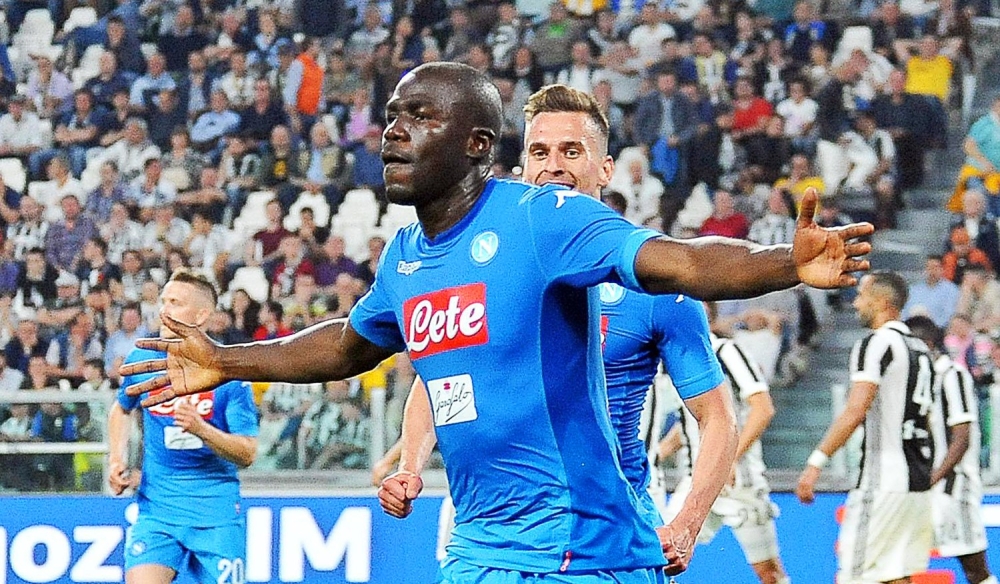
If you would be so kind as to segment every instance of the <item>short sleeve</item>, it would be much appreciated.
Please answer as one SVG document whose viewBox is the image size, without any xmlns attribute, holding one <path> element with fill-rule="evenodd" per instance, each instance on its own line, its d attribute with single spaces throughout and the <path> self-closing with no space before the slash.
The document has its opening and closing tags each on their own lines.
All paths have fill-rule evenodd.
<svg viewBox="0 0 1000 584">
<path fill-rule="evenodd" d="M 850 359 L 850 382 L 865 382 L 879 384 L 885 370 L 892 358 L 891 348 L 885 336 L 872 333 L 855 344 Z"/>
<path fill-rule="evenodd" d="M 719 360 L 725 372 L 731 381 L 734 393 L 742 401 L 757 393 L 767 392 L 769 389 L 760 366 L 734 342 L 726 341 L 720 347 L 718 353 Z"/>
<path fill-rule="evenodd" d="M 972 404 L 976 404 L 973 389 L 972 378 L 968 373 L 953 366 L 944 373 L 942 380 L 942 393 L 945 421 L 948 427 L 972 422 L 979 413 L 972 413 Z"/>
<path fill-rule="evenodd" d="M 226 425 L 230 434 L 244 436 L 258 436 L 258 422 L 257 409 L 253 401 L 253 396 L 250 383 L 238 381 L 227 383 L 224 387 L 227 392 L 225 415 Z"/>
<path fill-rule="evenodd" d="M 545 277 L 552 281 L 583 287 L 591 286 L 603 282 L 619 283 L 632 290 L 643 292 L 635 274 L 634 263 L 639 250 L 645 242 L 661 235 L 656 231 L 638 228 L 603 204 L 589 196 L 559 187 L 552 186 L 543 188 L 529 195 L 529 227 L 533 240 L 535 255 Z"/>
<path fill-rule="evenodd" d="M 690 399 L 713 389 L 724 382 L 724 373 L 713 351 L 707 317 L 701 302 L 682 295 L 666 295 L 654 297 L 652 319 L 655 324 L 660 356 L 665 368 L 682 399 Z"/>
<path fill-rule="evenodd" d="M 392 297 L 388 292 L 385 280 L 386 271 L 384 267 L 392 247 L 391 242 L 380 260 L 375 276 L 375 280 L 368 292 L 359 300 L 350 312 L 349 321 L 352 328 L 368 341 L 378 346 L 394 352 L 402 352 L 405 348 L 405 342 L 399 327 Z"/>
</svg>

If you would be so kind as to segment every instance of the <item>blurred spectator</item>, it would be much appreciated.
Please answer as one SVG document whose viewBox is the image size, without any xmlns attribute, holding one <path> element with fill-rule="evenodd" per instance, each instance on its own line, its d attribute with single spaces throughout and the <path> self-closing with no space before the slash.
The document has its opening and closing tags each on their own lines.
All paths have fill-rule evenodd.
<svg viewBox="0 0 1000 584">
<path fill-rule="evenodd" d="M 964 142 L 964 150 L 967 156 L 960 173 L 955 192 L 948 206 L 953 211 L 960 211 L 961 197 L 966 188 L 989 194 L 988 204 L 990 213 L 995 217 L 1000 216 L 1000 166 L 1000 94 L 993 99 L 990 111 L 978 119 L 969 130 Z"/>
<path fill-rule="evenodd" d="M 960 295 L 955 311 L 970 316 L 974 329 L 989 334 L 995 333 L 1000 325 L 1000 282 L 996 281 L 983 265 L 972 263 L 965 268 L 960 289 Z"/>
<path fill-rule="evenodd" d="M 152 209 L 152 219 L 143 227 L 143 244 L 142 248 L 145 261 L 155 264 L 163 261 L 170 250 L 182 247 L 190 233 L 191 227 L 189 223 L 175 216 L 174 204 L 167 202 L 158 205 Z"/>
<path fill-rule="evenodd" d="M 269 300 L 264 302 L 261 306 L 259 314 L 260 325 L 254 333 L 253 340 L 268 340 L 282 337 L 290 335 L 295 332 L 286 326 L 283 321 L 284 314 L 283 309 L 281 304 L 275 300 Z"/>
<path fill-rule="evenodd" d="M 147 125 L 141 118 L 133 117 L 126 120 L 122 137 L 105 149 L 99 157 L 100 162 L 109 160 L 115 162 L 124 180 L 130 182 L 137 178 L 143 172 L 147 160 L 159 158 L 161 153 L 159 148 L 148 140 Z"/>
<path fill-rule="evenodd" d="M 329 289 L 330 301 L 330 312 L 328 316 L 332 318 L 346 317 L 357 301 L 365 292 L 364 282 L 346 273 L 341 273 L 336 279 L 333 286 Z"/>
<path fill-rule="evenodd" d="M 356 63 L 362 69 L 366 67 L 377 45 L 389 39 L 390 32 L 382 26 L 382 17 L 377 6 L 369 3 L 364 9 L 362 27 L 352 33 L 349 37 L 345 46 L 347 56 L 351 63 Z M 452 19 L 456 11 L 452 10 Z"/>
<path fill-rule="evenodd" d="M 770 39 L 766 45 L 766 53 L 763 59 L 756 63 L 754 73 L 754 83 L 756 91 L 765 99 L 774 105 L 788 97 L 788 85 L 793 81 L 800 71 L 801 65 L 793 62 L 789 59 L 784 49 L 784 45 L 780 39 Z"/>
<path fill-rule="evenodd" d="M 366 132 L 362 145 L 354 149 L 355 160 L 352 181 L 356 188 L 367 188 L 373 191 L 378 195 L 384 192 L 383 163 L 381 159 L 381 142 L 382 128 L 372 125 Z"/>
<path fill-rule="evenodd" d="M 366 289 L 374 283 L 376 271 L 383 251 L 386 245 L 386 241 L 384 237 L 378 235 L 374 235 L 369 238 L 367 245 L 369 253 L 367 258 L 358 265 L 357 276 Z"/>
<path fill-rule="evenodd" d="M 700 89 L 712 98 L 713 103 L 726 100 L 728 92 L 727 88 L 736 80 L 737 70 L 737 63 L 731 61 L 720 51 L 716 47 L 711 35 L 707 33 L 701 32 L 694 35 L 691 40 L 692 55 L 684 59 L 680 66 L 680 79 L 687 81 L 695 81 Z"/>
<path fill-rule="evenodd" d="M 29 157 L 38 152 L 44 146 L 48 146 L 43 142 L 44 136 L 38 116 L 32 111 L 26 109 L 29 99 L 24 95 L 19 94 L 13 96 L 8 103 L 8 111 L 0 117 L 0 157 L 12 157 L 20 159 L 25 166 L 29 166 Z"/>
<path fill-rule="evenodd" d="M 83 293 L 95 286 L 109 287 L 111 281 L 121 281 L 121 272 L 119 267 L 108 260 L 108 244 L 98 235 L 94 235 L 83 243 L 79 266 L 76 273 L 79 277 L 84 287 Z"/>
<path fill-rule="evenodd" d="M 158 100 L 150 104 L 150 108 L 145 117 L 149 124 L 149 140 L 163 152 L 172 148 L 172 138 L 179 128 L 186 128 L 188 119 L 187 108 L 182 105 L 177 89 L 162 89 L 158 95 Z M 186 132 L 185 137 L 190 138 Z"/>
<path fill-rule="evenodd" d="M 55 335 L 49 344 L 46 354 L 46 361 L 49 366 L 49 376 L 56 379 L 69 379 L 75 384 L 83 379 L 83 367 L 86 361 L 94 359 L 101 359 L 104 355 L 104 349 L 96 335 L 94 330 L 92 318 L 85 312 L 79 312 L 68 324 L 68 330 L 62 331 Z"/>
<path fill-rule="evenodd" d="M 104 114 L 100 121 L 99 136 L 99 143 L 101 147 L 107 147 L 122 139 L 125 135 L 126 124 L 132 115 L 129 105 L 129 89 L 117 89 L 112 96 L 112 109 Z"/>
<path fill-rule="evenodd" d="M 653 3 L 645 3 L 639 11 L 638 23 L 630 32 L 628 38 L 628 44 L 635 49 L 637 57 L 642 64 L 643 68 L 649 67 L 659 59 L 661 52 L 661 44 L 663 40 L 678 37 L 675 29 L 669 24 L 662 21 L 657 5 Z"/>
<path fill-rule="evenodd" d="M 514 54 L 522 38 L 524 31 L 524 21 L 519 15 L 515 4 L 510 1 L 501 1 L 497 7 L 497 17 L 485 39 L 487 45 L 491 47 L 494 66 L 499 70 L 506 70 L 512 65 Z M 599 28 L 603 25 L 605 31 L 608 27 L 606 23 L 610 22 L 610 28 L 614 29 L 614 14 L 608 10 L 597 13 L 596 20 Z"/>
<path fill-rule="evenodd" d="M 164 178 L 171 183 L 180 192 L 195 188 L 202 171 L 207 162 L 204 156 L 197 152 L 191 147 L 190 138 L 186 125 L 182 123 L 171 130 L 169 138 L 169 148 L 165 150 L 161 158 L 163 169 L 162 173 Z"/>
<path fill-rule="evenodd" d="M 756 95 L 752 80 L 747 77 L 742 77 L 736 80 L 734 88 L 733 115 L 733 137 L 738 141 L 745 143 L 754 137 L 763 134 L 771 117 L 774 113 L 773 106 L 766 100 Z"/>
<path fill-rule="evenodd" d="M 49 47 L 42 47 L 29 55 L 34 59 L 36 68 L 29 74 L 25 93 L 32 104 L 39 117 L 44 119 L 52 117 L 62 112 L 73 93 L 73 84 L 65 74 L 55 69 Z"/>
<path fill-rule="evenodd" d="M 650 173 L 648 160 L 640 147 L 629 147 L 623 149 L 616 162 L 615 170 L 608 187 L 618 192 L 624 196 L 627 202 L 627 206 L 624 214 L 625 218 L 636 225 L 641 225 L 647 220 L 659 214 L 661 199 L 664 193 L 664 185 Z"/>
<path fill-rule="evenodd" d="M 334 50 L 327 55 L 327 68 L 323 77 L 323 94 L 327 111 L 333 115 L 339 125 L 343 125 L 346 120 L 346 113 L 351 101 L 354 92 L 362 86 L 363 82 L 356 69 L 350 65 L 342 51 Z"/>
<path fill-rule="evenodd" d="M 896 42 L 897 60 L 906 67 L 906 89 L 907 93 L 932 97 L 937 100 L 936 108 L 940 108 L 943 114 L 943 105 L 948 103 L 952 74 L 954 66 L 950 58 L 941 53 L 938 39 L 929 33 L 916 42 Z M 938 118 L 938 121 L 947 122 L 946 118 Z"/>
<path fill-rule="evenodd" d="M 33 419 L 31 433 L 32 438 L 45 442 L 73 442 L 78 440 L 76 415 L 68 411 L 61 403 L 45 403 L 40 405 Z M 44 490 L 67 490 L 73 485 L 73 454 L 45 454 L 34 456 L 33 462 Z"/>
<path fill-rule="evenodd" d="M 58 153 L 64 153 L 68 157 L 73 175 L 80 176 L 86 166 L 88 150 L 98 146 L 100 115 L 95 109 L 94 97 L 87 89 L 80 89 L 75 92 L 73 109 L 62 115 L 54 131 L 54 149 L 34 153 L 30 158 L 32 176 L 39 176 L 43 165 Z"/>
<path fill-rule="evenodd" d="M 555 74 L 555 82 L 565 85 L 586 93 L 591 93 L 595 84 L 594 74 L 596 67 L 592 57 L 590 45 L 585 40 L 578 40 L 571 46 L 571 60 L 568 66 L 561 69 Z"/>
<path fill-rule="evenodd" d="M 642 75 L 647 69 L 636 55 L 636 51 L 627 42 L 615 42 L 602 61 L 603 67 L 596 72 L 595 76 L 598 82 L 604 80 L 610 82 L 612 89 L 612 101 L 629 112 L 642 100 L 642 92 L 646 91 Z M 657 71 L 653 79 L 657 79 L 661 74 L 674 71 L 671 69 Z M 677 83 L 675 75 L 675 89 Z"/>
<path fill-rule="evenodd" d="M 119 69 L 118 61 L 114 53 L 110 51 L 105 51 L 100 55 L 98 75 L 84 82 L 84 89 L 90 92 L 94 98 L 95 107 L 109 110 L 113 108 L 113 95 L 120 91 L 129 91 L 130 78 Z"/>
<path fill-rule="evenodd" d="M 343 200 L 344 194 L 351 184 L 351 169 L 347 163 L 344 151 L 337 145 L 332 142 L 327 126 L 321 122 L 315 122 L 309 130 L 309 145 L 303 145 L 298 154 L 298 161 L 293 167 L 293 171 L 290 175 L 289 185 L 279 190 L 278 195 L 283 207 L 288 210 L 303 191 L 313 196 L 322 195 L 329 208 L 330 217 L 335 214 Z"/>
<path fill-rule="evenodd" d="M 338 275 L 342 273 L 347 273 L 353 276 L 358 275 L 358 267 L 354 261 L 345 256 L 345 242 L 343 237 L 339 235 L 330 235 L 322 247 L 322 252 L 315 266 L 315 281 L 321 287 L 325 288 L 333 285 Z"/>
<path fill-rule="evenodd" d="M 898 154 L 897 159 L 898 187 L 905 190 L 919 185 L 923 182 L 924 172 L 924 153 L 927 147 L 927 135 L 935 126 L 931 123 L 929 108 L 925 99 L 905 92 L 906 74 L 896 69 L 889 75 L 885 93 L 876 97 L 872 104 L 872 112 L 879 127 L 888 131 L 892 137 Z"/>
<path fill-rule="evenodd" d="M 742 239 L 746 239 L 749 233 L 750 225 L 745 215 L 735 210 L 732 194 L 725 190 L 720 189 L 715 192 L 713 199 L 713 214 L 702 225 L 697 235 L 701 236 L 714 235 Z"/>
<path fill-rule="evenodd" d="M 15 412 L 18 404 L 11 404 L 10 411 L 11 417 L 20 420 L 9 425 L 7 421 L 0 425 L 0 440 L 6 441 L 23 439 L 27 437 L 27 425 L 24 420 L 27 416 L 28 409 L 26 404 L 20 414 Z M 25 376 L 23 372 L 15 368 L 8 366 L 6 352 L 0 352 L 0 392 L 18 391 L 21 387 Z"/>
<path fill-rule="evenodd" d="M 111 206 L 110 216 L 107 222 L 101 222 L 99 228 L 102 239 L 108 243 L 108 258 L 110 262 L 117 265 L 122 263 L 124 252 L 130 249 L 138 249 L 142 242 L 142 226 L 129 218 L 128 210 L 123 202 L 114 202 Z"/>
<path fill-rule="evenodd" d="M 791 156 L 790 163 L 790 168 L 788 176 L 775 181 L 774 186 L 787 191 L 792 194 L 797 207 L 808 188 L 815 188 L 822 198 L 826 193 L 826 189 L 822 179 L 814 174 L 808 157 L 802 153 Z"/>
<path fill-rule="evenodd" d="M 146 283 L 151 281 L 152 278 L 148 270 L 144 266 L 141 254 L 137 249 L 128 249 L 123 252 L 121 263 L 122 273 L 122 292 L 121 296 L 122 300 L 135 302 L 139 300 Z M 158 330 L 158 328 L 148 327 L 152 330 Z"/>
<path fill-rule="evenodd" d="M 960 285 L 965 271 L 971 264 L 980 264 L 992 273 L 993 269 L 986 253 L 974 246 L 968 232 L 964 226 L 956 226 L 951 229 L 950 234 L 951 249 L 944 254 L 943 259 L 944 275 L 949 280 Z"/>
<path fill-rule="evenodd" d="M 240 123 L 240 116 L 230 109 L 228 99 L 225 92 L 219 88 L 210 92 L 210 109 L 197 117 L 191 128 L 190 138 L 198 151 L 214 153 L 220 148 L 220 139 L 227 134 L 237 130 Z"/>
<path fill-rule="evenodd" d="M 198 180 L 183 193 L 179 193 L 176 202 L 181 209 L 183 217 L 189 217 L 195 212 L 203 213 L 214 223 L 218 223 L 224 226 L 232 223 L 232 218 L 227 213 L 229 200 L 227 194 L 222 188 L 222 183 L 218 169 L 212 166 L 206 166 L 200 169 Z"/>
<path fill-rule="evenodd" d="M 251 106 L 254 101 L 254 89 L 257 77 L 248 67 L 246 55 L 241 49 L 232 50 L 228 60 L 229 68 L 227 72 L 213 82 L 212 90 L 222 90 L 226 95 L 232 107 L 238 111 Z"/>
<path fill-rule="evenodd" d="M 166 59 L 161 53 L 152 53 L 147 59 L 146 73 L 135 80 L 130 88 L 129 104 L 133 111 L 140 112 L 144 111 L 152 101 L 154 96 L 164 89 L 175 89 L 177 85 L 174 78 L 170 76 L 166 69 Z"/>
<path fill-rule="evenodd" d="M 125 203 L 127 196 L 127 187 L 122 181 L 116 164 L 112 161 L 105 161 L 100 166 L 100 183 L 87 195 L 84 213 L 99 225 L 106 223 L 110 220 L 112 206 L 116 203 Z"/>
<path fill-rule="evenodd" d="M 154 217 L 154 209 L 165 206 L 172 206 L 177 198 L 177 191 L 175 186 L 162 176 L 163 165 L 159 157 L 151 157 L 144 162 L 142 174 L 133 179 L 126 203 L 133 215 L 138 217 L 141 222 L 148 222 Z"/>
<path fill-rule="evenodd" d="M 283 311 L 283 321 L 288 327 L 297 332 L 324 318 L 328 310 L 327 299 L 317 286 L 313 274 L 300 273 L 296 275 L 291 295 L 281 300 Z"/>
<path fill-rule="evenodd" d="M 277 190 L 286 185 L 290 184 L 291 178 L 299 173 L 297 153 L 293 151 L 292 135 L 288 127 L 279 125 L 272 129 L 270 135 L 270 148 L 264 157 L 262 165 L 262 185 L 271 189 Z"/>
<path fill-rule="evenodd" d="M 293 129 L 298 133 L 306 131 L 316 119 L 321 101 L 324 71 L 317 61 L 321 52 L 321 42 L 319 38 L 308 37 L 302 41 L 302 50 L 288 68 L 286 80 L 282 90 L 283 101 Z"/>
<path fill-rule="evenodd" d="M 122 308 L 119 328 L 108 336 L 103 356 L 104 369 L 110 373 L 112 378 L 117 381 L 119 377 L 117 372 L 125 357 L 134 348 L 136 340 L 149 336 L 150 332 L 143 324 L 140 306 L 135 302 L 125 304 Z"/>
<path fill-rule="evenodd" d="M 35 316 L 35 311 L 48 301 L 56 299 L 57 294 L 56 281 L 59 275 L 58 271 L 46 262 L 44 248 L 36 247 L 26 251 L 24 255 L 24 264 L 18 277 L 17 292 L 14 301 L 14 308 L 19 318 L 30 318 Z"/>
<path fill-rule="evenodd" d="M 229 254 L 229 248 L 228 233 L 224 227 L 213 223 L 204 211 L 195 211 L 192 216 L 190 233 L 180 249 L 189 257 L 189 266 L 197 269 L 205 274 L 215 282 L 219 279 L 218 275 L 223 273 Z"/>
<path fill-rule="evenodd" d="M 443 60 L 454 61 L 463 61 L 474 44 L 480 40 L 478 32 L 471 21 L 468 9 L 462 5 L 456 5 L 450 9 L 446 36 L 447 41 L 442 48 L 442 54 Z M 374 44 L 379 44 L 388 39 L 389 35 L 387 31 L 385 37 Z M 380 32 L 376 31 L 369 43 L 379 36 Z M 368 27 L 368 15 L 366 11 L 366 30 Z M 354 41 L 354 34 L 350 39 Z"/>
<path fill-rule="evenodd" d="M 769 245 L 793 242 L 795 227 L 795 204 L 792 195 L 787 191 L 775 187 L 771 189 L 768 201 L 768 210 L 766 214 L 752 223 L 747 238 L 762 245 Z"/>
<path fill-rule="evenodd" d="M 196 51 L 189 54 L 187 60 L 189 64 L 178 82 L 178 93 L 182 110 L 186 112 L 187 118 L 192 121 L 196 120 L 200 115 L 210 109 L 212 85 L 204 53 Z"/>
<path fill-rule="evenodd" d="M 794 79 L 789 84 L 789 96 L 777 105 L 775 112 L 784 119 L 785 136 L 789 138 L 794 151 L 811 155 L 815 150 L 816 141 L 813 131 L 817 115 L 818 105 L 809 95 L 805 81 L 801 79 Z"/>
<path fill-rule="evenodd" d="M 226 195 L 226 224 L 231 223 L 231 218 L 238 216 L 244 205 L 248 194 L 259 187 L 262 171 L 262 160 L 256 152 L 250 149 L 247 139 L 241 134 L 230 134 L 226 140 L 226 146 L 220 162 L 218 180 Z"/>
<path fill-rule="evenodd" d="M 46 235 L 51 224 L 43 218 L 43 208 L 33 197 L 25 196 L 21 198 L 19 211 L 20 219 L 8 225 L 6 232 L 6 241 L 11 243 L 14 247 L 13 252 L 13 257 L 18 260 L 24 259 L 26 250 L 37 248 L 44 248 Z"/>
<path fill-rule="evenodd" d="M 272 199 L 265 204 L 265 211 L 266 223 L 265 227 L 254 234 L 249 244 L 250 252 L 247 256 L 247 263 L 251 265 L 272 264 L 281 257 L 281 243 L 284 239 L 293 234 L 284 228 L 283 223 L 284 212 L 279 202 Z"/>
<path fill-rule="evenodd" d="M 330 236 L 330 228 L 316 224 L 315 212 L 310 206 L 302 206 L 299 211 L 299 226 L 295 233 L 306 245 L 310 254 L 314 256 L 319 253 L 323 246 L 328 240 Z M 317 270 L 320 268 L 317 263 Z"/>
<path fill-rule="evenodd" d="M 47 300 L 37 309 L 36 319 L 41 327 L 41 332 L 46 338 L 50 338 L 54 335 L 64 332 L 67 325 L 83 311 L 84 305 L 80 292 L 80 283 L 78 278 L 70 272 L 63 271 L 55 281 L 56 289 L 56 297 Z"/>
<path fill-rule="evenodd" d="M 794 21 L 785 28 L 783 39 L 789 55 L 795 63 L 803 64 L 808 62 L 811 47 L 815 44 L 820 44 L 829 42 L 826 23 L 816 18 L 813 6 L 809 0 L 800 0 L 795 3 L 793 14 Z"/>
<path fill-rule="evenodd" d="M 791 153 L 791 146 L 784 134 L 784 122 L 780 116 L 772 116 L 766 119 L 764 132 L 746 137 L 743 142 L 747 157 L 747 164 L 753 168 L 759 181 L 770 184 L 780 177 L 783 170 L 787 168 Z"/>
<path fill-rule="evenodd" d="M 113 14 L 108 19 L 106 27 L 106 39 L 103 45 L 107 52 L 112 53 L 116 58 L 120 69 L 134 77 L 145 73 L 146 65 L 140 45 L 135 35 L 139 27 L 132 27 L 131 33 L 123 18 Z"/>
<path fill-rule="evenodd" d="M 22 194 L 7 185 L 2 175 L 0 175 L 0 234 L 5 234 L 8 226 L 17 222 L 20 218 L 20 203 Z"/>
<path fill-rule="evenodd" d="M 356 89 L 352 95 L 345 114 L 344 142 L 350 144 L 364 139 L 365 134 L 371 125 L 375 117 L 369 88 L 363 86 Z"/>
<path fill-rule="evenodd" d="M 865 187 L 859 191 L 864 196 L 874 198 L 876 212 L 875 223 L 877 228 L 896 228 L 896 212 L 903 207 L 902 194 L 897 188 L 896 171 L 897 167 L 896 160 L 897 155 L 892 137 L 887 131 L 877 128 L 874 116 L 869 112 L 860 112 L 855 122 L 857 133 L 862 140 L 858 147 L 866 147 L 869 151 L 869 158 L 874 157 L 878 162 L 865 179 Z"/>
<path fill-rule="evenodd" d="M 47 175 L 49 180 L 39 184 L 35 194 L 36 199 L 44 209 L 43 214 L 46 220 L 53 224 L 64 218 L 61 202 L 66 196 L 75 196 L 80 203 L 85 202 L 86 194 L 80 181 L 74 178 L 71 173 L 69 161 L 64 155 L 60 154 L 51 159 L 47 166 Z"/>
<path fill-rule="evenodd" d="M 857 142 L 849 140 L 856 104 L 844 96 L 851 95 L 853 87 L 860 79 L 868 65 L 868 57 L 859 50 L 853 52 L 847 61 L 834 70 L 834 76 L 820 89 L 815 98 L 818 105 L 817 125 L 819 132 L 817 151 L 818 170 L 827 189 L 827 196 L 835 195 L 843 183 L 850 187 L 858 189 L 863 188 L 865 179 L 877 163 L 868 150 L 858 148 Z"/>
<path fill-rule="evenodd" d="M 11 403 L 9 411 L 9 417 L 0 424 L 0 441 L 7 442 L 19 442 L 28 441 L 31 437 L 32 416 L 30 414 L 30 408 L 28 404 Z M 6 391 L 12 391 L 7 387 L 7 383 L 0 381 L 3 385 Z M 12 390 L 21 389 L 19 385 Z M 5 368 L 4 373 L 12 370 Z M 4 484 L 7 485 L 8 481 L 4 479 Z M 21 373 L 14 371 L 18 374 L 24 376 Z"/>
<path fill-rule="evenodd" d="M 273 271 L 272 280 L 272 298 L 279 298 L 291 294 L 295 276 L 301 273 L 315 274 L 315 267 L 311 259 L 307 257 L 306 248 L 301 239 L 293 234 L 289 234 L 281 240 L 278 255 L 279 259 Z"/>
<path fill-rule="evenodd" d="M 369 421 L 357 405 L 350 400 L 350 385 L 345 381 L 326 383 L 326 390 L 321 399 L 315 402 L 304 415 L 297 439 L 300 449 L 306 452 L 309 468 L 316 469 L 338 468 L 353 469 L 367 468 L 370 433 Z"/>
<path fill-rule="evenodd" d="M 46 364 L 44 358 L 46 347 L 39 336 L 38 322 L 26 319 L 19 322 L 14 337 L 6 345 L 4 349 L 6 364 L 27 376 L 29 372 L 29 364 L 32 357 L 40 359 L 42 382 L 42 387 L 47 386 Z M 31 387 L 31 385 L 22 385 L 22 387 Z"/>
<path fill-rule="evenodd" d="M 60 270 L 64 270 L 72 273 L 77 270 L 85 242 L 92 238 L 99 236 L 99 230 L 93 219 L 82 213 L 82 207 L 76 195 L 67 194 L 62 197 L 60 204 L 62 211 L 63 219 L 52 224 L 46 235 L 45 245 L 46 249 L 46 258 L 49 264 Z"/>
<path fill-rule="evenodd" d="M 188 62 L 188 57 L 192 52 L 204 50 L 210 43 L 209 39 L 195 27 L 195 15 L 193 10 L 188 4 L 181 4 L 176 11 L 171 29 L 161 34 L 157 42 L 157 50 L 164 55 L 167 70 L 171 72 L 183 71 Z"/>
<path fill-rule="evenodd" d="M 987 211 L 986 197 L 981 191 L 973 190 L 967 190 L 963 196 L 961 215 L 954 217 L 952 221 L 952 227 L 959 226 L 964 227 L 977 248 L 983 251 L 989 259 L 992 266 L 1000 266 L 1000 232 L 997 225 L 997 219 Z"/>
</svg>

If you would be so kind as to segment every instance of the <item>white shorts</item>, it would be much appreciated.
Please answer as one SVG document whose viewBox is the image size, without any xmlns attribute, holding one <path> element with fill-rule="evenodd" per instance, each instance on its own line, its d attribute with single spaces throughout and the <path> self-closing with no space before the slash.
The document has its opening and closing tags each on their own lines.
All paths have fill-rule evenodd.
<svg viewBox="0 0 1000 584">
<path fill-rule="evenodd" d="M 933 495 L 933 513 L 935 545 L 940 557 L 960 557 L 981 552 L 987 549 L 987 538 L 981 515 L 981 495 L 967 492 L 962 498 L 935 491 Z"/>
<path fill-rule="evenodd" d="M 732 488 L 726 487 L 713 505 L 699 534 L 698 544 L 706 544 L 712 541 L 717 533 L 726 525 L 731 528 L 744 553 L 747 562 L 752 565 L 779 557 L 779 548 L 774 520 L 778 515 L 778 507 L 771 502 L 767 488 Z M 665 518 L 668 522 L 677 516 L 691 488 L 691 478 L 687 477 L 681 480 L 670 499 Z"/>
<path fill-rule="evenodd" d="M 848 495 L 837 545 L 839 569 L 837 580 L 838 584 L 871 584 L 899 579 L 927 570 L 933 539 L 933 523 L 928 509 L 931 505 L 931 492 L 886 492 L 852 491 Z"/>
</svg>

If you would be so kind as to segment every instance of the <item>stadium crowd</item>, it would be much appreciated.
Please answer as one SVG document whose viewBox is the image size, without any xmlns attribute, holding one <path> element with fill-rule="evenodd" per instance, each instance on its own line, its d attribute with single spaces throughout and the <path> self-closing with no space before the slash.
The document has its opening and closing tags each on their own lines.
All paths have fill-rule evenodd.
<svg viewBox="0 0 1000 584">
<path fill-rule="evenodd" d="M 0 54 L 0 218 L 0 392 L 56 387 L 81 393 L 116 387 L 118 366 L 137 338 L 157 333 L 159 293 L 168 273 L 183 265 L 202 270 L 224 294 L 208 329 L 222 343 L 282 337 L 320 320 L 344 316 L 372 282 L 386 239 L 415 217 L 410 209 L 384 203 L 380 153 L 383 107 L 397 79 L 421 62 L 456 60 L 490 73 L 503 98 L 505 123 L 493 169 L 497 176 L 517 176 L 522 153 L 525 100 L 545 84 L 558 82 L 596 95 L 611 123 L 610 151 L 618 165 L 609 189 L 623 196 L 628 219 L 676 236 L 723 235 L 765 243 L 790 243 L 797 203 L 810 186 L 823 196 L 819 223 L 829 226 L 864 218 L 891 229 L 906 190 L 922 184 L 926 150 L 944 147 L 949 115 L 961 107 L 962 73 L 972 71 L 971 18 L 989 8 L 960 2 L 856 2 L 850 18 L 830 18 L 808 1 L 712 1 L 660 2 L 584 0 L 453 1 L 261 0 L 8 0 Z M 1000 285 L 994 279 L 1000 247 L 990 194 L 1000 193 L 1000 106 L 974 126 L 965 146 L 970 155 L 946 255 L 928 259 L 926 291 L 915 285 L 910 311 L 928 310 L 949 328 L 949 349 L 986 384 L 1000 355 L 990 335 L 1000 331 Z M 261 415 L 260 454 L 254 468 L 368 468 L 371 433 L 385 431 L 388 444 L 398 436 L 402 404 L 414 374 L 405 356 L 398 356 L 351 383 L 333 383 L 305 392 L 279 384 L 254 386 Z M 719 325 L 747 343 L 773 383 L 790 385 L 801 372 L 819 327 L 816 314 L 847 299 L 795 290 L 722 306 Z M 105 411 L 93 404 L 0 405 L 0 441 L 103 441 Z M 16 455 L 0 474 L 0 487 L 17 489 L 88 489 L 99 461 L 85 455 Z M 388 391 L 387 428 L 371 428 L 368 398 L 378 387 Z"/>
</svg>

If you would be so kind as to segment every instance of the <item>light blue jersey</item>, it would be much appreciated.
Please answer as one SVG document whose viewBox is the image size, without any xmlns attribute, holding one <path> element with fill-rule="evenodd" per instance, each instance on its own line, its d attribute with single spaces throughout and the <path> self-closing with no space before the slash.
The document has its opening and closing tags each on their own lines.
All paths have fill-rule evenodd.
<svg viewBox="0 0 1000 584">
<path fill-rule="evenodd" d="M 708 321 L 701 302 L 681 295 L 649 295 L 627 290 L 617 284 L 599 285 L 602 308 L 602 325 L 603 352 L 611 419 L 621 447 L 621 465 L 627 479 L 639 496 L 647 500 L 655 517 L 659 517 L 646 490 L 651 480 L 647 454 L 648 446 L 639 435 L 640 421 L 647 394 L 661 361 L 682 399 L 689 399 L 715 388 L 724 381 L 724 374 L 712 348 Z"/>
<path fill-rule="evenodd" d="M 662 566 L 665 562 L 653 524 L 623 474 L 618 458 L 618 443 L 609 417 L 600 342 L 598 283 L 611 282 L 640 290 L 633 267 L 640 246 L 659 233 L 637 228 L 594 199 L 555 185 L 537 187 L 513 181 L 490 180 L 474 208 L 454 227 L 430 240 L 417 223 L 401 230 L 385 250 L 373 287 L 351 312 L 351 325 L 368 340 L 391 351 L 406 350 L 428 390 L 436 431 L 456 508 L 456 524 L 448 554 L 471 564 L 527 573 L 588 572 Z"/>
</svg>

